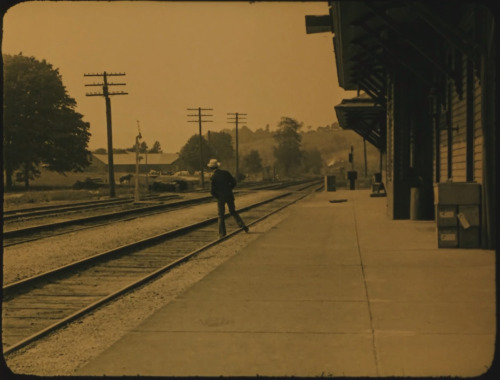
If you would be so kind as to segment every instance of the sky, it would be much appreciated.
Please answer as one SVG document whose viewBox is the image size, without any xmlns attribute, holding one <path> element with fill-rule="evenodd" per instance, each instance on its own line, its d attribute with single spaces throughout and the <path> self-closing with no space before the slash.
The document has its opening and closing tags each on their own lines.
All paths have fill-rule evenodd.
<svg viewBox="0 0 500 380">
<path fill-rule="evenodd" d="M 76 109 L 90 125 L 89 150 L 107 147 L 106 112 L 104 96 L 85 96 L 91 92 L 102 91 L 102 87 L 86 87 L 85 84 L 102 83 L 102 77 L 83 77 L 87 73 L 125 73 L 125 76 L 109 78 L 109 82 L 125 82 L 127 86 L 110 86 L 110 91 L 124 91 L 129 94 L 111 96 L 113 143 L 114 148 L 128 148 L 135 144 L 139 124 L 143 140 L 151 147 L 155 141 L 159 141 L 163 152 L 177 153 L 191 136 L 198 133 L 198 127 L 188 108 L 213 108 L 211 122 L 202 124 L 202 133 L 235 127 L 228 123 L 228 113 L 246 113 L 246 126 L 253 130 L 269 126 L 273 131 L 282 117 L 291 117 L 304 124 L 304 128 L 328 125 L 337 121 L 334 108 L 342 99 L 354 97 L 355 92 L 342 90 L 338 85 L 331 32 L 306 35 L 305 15 L 328 15 L 327 1 L 253 3 L 242 1 L 231 2 L 157 1 L 30 1 L 15 5 L 3 15 L 2 54 L 22 54 L 46 61 L 58 69 L 68 93 L 77 103 Z"/>
</svg>

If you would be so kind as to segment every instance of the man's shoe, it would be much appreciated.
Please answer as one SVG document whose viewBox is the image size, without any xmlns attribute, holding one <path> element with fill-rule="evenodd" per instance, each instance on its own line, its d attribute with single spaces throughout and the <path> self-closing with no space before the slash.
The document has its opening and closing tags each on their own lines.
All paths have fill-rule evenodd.
<svg viewBox="0 0 500 380">
<path fill-rule="evenodd" d="M 245 232 L 248 233 L 249 232 L 249 228 L 246 226 L 244 226 L 242 227 Z"/>
</svg>

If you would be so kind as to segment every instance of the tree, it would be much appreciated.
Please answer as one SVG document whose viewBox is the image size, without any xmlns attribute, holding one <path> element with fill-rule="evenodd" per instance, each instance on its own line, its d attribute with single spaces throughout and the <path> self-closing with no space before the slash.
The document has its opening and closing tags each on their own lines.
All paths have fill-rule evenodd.
<svg viewBox="0 0 500 380">
<path fill-rule="evenodd" d="M 152 147 L 148 152 L 149 153 L 162 153 L 162 149 L 161 148 L 160 143 L 159 141 L 155 141 Z"/>
<path fill-rule="evenodd" d="M 277 144 L 274 148 L 274 155 L 276 159 L 276 163 L 278 167 L 282 172 L 284 176 L 288 176 L 298 168 L 301 162 L 302 157 L 301 146 L 301 136 L 299 131 L 302 126 L 302 124 L 291 118 L 287 117 L 283 117 L 278 125 L 278 130 L 272 134 Z"/>
<path fill-rule="evenodd" d="M 316 147 L 311 150 L 303 151 L 303 161 L 304 171 L 315 174 L 320 174 L 321 170 L 323 167 L 323 162 L 321 153 Z"/>
<path fill-rule="evenodd" d="M 148 151 L 148 146 L 146 142 L 144 141 L 142 141 L 139 145 L 139 153 L 147 153 Z M 135 152 L 135 149 L 134 150 Z"/>
<path fill-rule="evenodd" d="M 198 134 L 192 136 L 182 148 L 179 154 L 179 159 L 184 168 L 192 174 L 194 171 L 201 170 L 200 163 L 200 138 Z M 202 137 L 203 150 L 202 165 L 206 165 L 208 161 L 207 157 L 212 157 L 213 153 L 210 148 L 206 139 Z"/>
<path fill-rule="evenodd" d="M 262 159 L 258 151 L 256 150 L 251 150 L 248 154 L 243 157 L 243 164 L 244 170 L 248 172 L 249 173 L 256 173 L 261 172 L 263 168 L 262 163 Z"/>
<path fill-rule="evenodd" d="M 119 153 L 136 152 L 136 146 L 134 143 L 134 145 L 128 148 L 122 149 L 124 148 L 114 148 L 113 151 L 115 153 Z M 156 152 L 151 152 L 151 150 L 148 150 L 148 145 L 145 141 L 141 141 L 139 144 L 139 153 L 158 153 Z"/>
<path fill-rule="evenodd" d="M 230 134 L 225 132 L 210 132 L 210 138 L 209 142 L 211 154 L 220 161 L 227 162 L 233 158 L 235 153 L 232 142 L 232 138 Z"/>
<path fill-rule="evenodd" d="M 95 152 L 92 153 L 99 154 L 106 154 L 107 152 L 108 151 L 104 148 L 99 148 L 93 151 Z"/>
<path fill-rule="evenodd" d="M 82 121 L 83 116 L 75 111 L 76 101 L 68 95 L 58 70 L 44 60 L 40 62 L 33 57 L 20 55 L 3 55 L 4 67 L 4 101 L 3 153 L 6 188 L 12 188 L 12 175 L 17 170 L 21 170 L 26 187 L 29 187 L 29 180 L 39 175 L 38 166 L 42 163 L 46 164 L 46 168 L 63 174 L 67 171 L 81 171 L 90 164 L 90 153 L 87 149 L 89 138 L 89 123 Z"/>
</svg>

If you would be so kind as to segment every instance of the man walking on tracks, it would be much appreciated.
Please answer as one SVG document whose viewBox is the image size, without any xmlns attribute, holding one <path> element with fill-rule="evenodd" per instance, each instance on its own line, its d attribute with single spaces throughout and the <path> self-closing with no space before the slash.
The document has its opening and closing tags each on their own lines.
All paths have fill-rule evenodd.
<svg viewBox="0 0 500 380">
<path fill-rule="evenodd" d="M 224 218 L 225 210 L 225 204 L 227 203 L 230 214 L 231 214 L 240 228 L 241 228 L 246 232 L 250 231 L 244 223 L 235 209 L 233 190 L 237 183 L 233 176 L 228 171 L 219 169 L 220 163 L 215 159 L 211 159 L 207 165 L 209 169 L 213 170 L 211 177 L 211 193 L 213 197 L 217 199 L 218 209 L 219 237 L 220 239 L 226 235 L 226 230 Z"/>
</svg>

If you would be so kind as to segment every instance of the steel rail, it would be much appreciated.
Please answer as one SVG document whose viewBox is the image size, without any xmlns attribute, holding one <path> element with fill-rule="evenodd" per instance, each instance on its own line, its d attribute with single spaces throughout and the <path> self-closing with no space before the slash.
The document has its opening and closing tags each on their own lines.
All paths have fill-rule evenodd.
<svg viewBox="0 0 500 380">
<path fill-rule="evenodd" d="M 122 198 L 110 200 L 92 200 L 83 202 L 67 203 L 55 205 L 38 206 L 36 207 L 22 208 L 6 210 L 4 212 L 4 218 L 14 216 L 24 216 L 23 214 L 33 213 L 37 213 L 42 211 L 46 211 L 57 210 L 60 208 L 65 208 L 65 207 L 91 205 L 98 204 L 110 204 L 126 202 L 131 202 L 133 199 L 129 197 L 127 198 Z"/>
<path fill-rule="evenodd" d="M 73 211 L 78 211 L 89 207 L 90 206 L 96 206 L 97 208 L 114 206 L 123 204 L 134 203 L 134 199 L 129 197 L 125 198 L 108 200 L 91 201 L 44 206 L 29 208 L 8 210 L 3 212 L 3 222 L 24 218 L 28 218 L 47 215 L 60 212 Z M 169 195 L 167 196 L 163 196 L 149 197 L 143 200 L 166 200 L 178 196 L 174 195 Z"/>
<path fill-rule="evenodd" d="M 119 255 L 122 255 L 134 250 L 145 248 L 162 240 L 174 237 L 215 222 L 218 221 L 218 217 L 213 217 L 199 222 L 172 230 L 150 237 L 146 238 L 103 252 L 93 255 L 83 259 L 37 275 L 8 284 L 3 287 L 3 298 L 8 299 L 12 293 L 18 292 L 24 287 L 33 287 L 40 283 L 51 279 L 51 278 L 79 268 L 84 265 L 93 263 L 111 256 L 115 257 Z M 291 191 L 240 209 L 237 212 L 243 212 L 292 194 Z"/>
<path fill-rule="evenodd" d="M 14 245 L 25 243 L 43 238 L 44 237 L 31 237 L 31 239 L 11 242 L 5 242 L 5 240 L 34 234 L 59 228 L 98 222 L 104 220 L 111 221 L 131 215 L 135 215 L 157 211 L 199 203 L 203 203 L 206 201 L 213 200 L 211 196 L 197 198 L 164 204 L 142 207 L 110 213 L 103 214 L 68 220 L 58 222 L 39 225 L 23 228 L 3 231 L 4 248 Z M 310 183 L 310 179 L 291 183 L 282 183 L 278 185 L 274 185 L 269 187 L 263 187 L 258 189 L 279 189 L 288 187 L 303 183 Z M 314 181 L 313 185 L 318 182 Z M 74 232 L 73 230 L 66 232 Z"/>
<path fill-rule="evenodd" d="M 211 196 L 197 198 L 164 204 L 157 205 L 153 205 L 115 212 L 74 219 L 52 223 L 11 230 L 4 231 L 3 234 L 4 239 L 7 239 L 21 236 L 30 235 L 37 232 L 74 225 L 94 222 L 102 220 L 108 220 L 116 218 L 119 218 L 130 215 L 145 213 L 152 211 L 160 210 L 197 203 L 201 203 L 212 199 Z"/>
<path fill-rule="evenodd" d="M 242 228 L 238 228 L 221 239 L 214 240 L 198 248 L 141 278 L 102 298 L 28 337 L 25 338 L 9 347 L 4 350 L 4 355 L 10 354 L 85 315 L 103 305 L 153 280 L 160 275 L 188 260 L 203 251 L 224 241 L 241 232 Z M 59 275 L 63 272 L 82 266 L 111 255 L 123 254 L 128 251 L 141 249 L 149 245 L 177 234 L 181 235 L 205 225 L 215 223 L 218 218 L 213 218 L 165 233 L 105 252 L 66 266 L 57 269 L 52 271 L 7 285 L 3 289 L 4 296 L 9 292 L 16 292 L 20 287 L 33 286 L 41 281 L 47 280 L 49 276 L 55 274 Z M 311 194 L 312 193 L 306 193 L 257 219 L 248 224 L 250 226 L 254 225 Z M 238 210 L 242 212 L 276 200 L 291 195 L 291 192 L 276 196 L 264 201 L 246 207 Z"/>
</svg>

